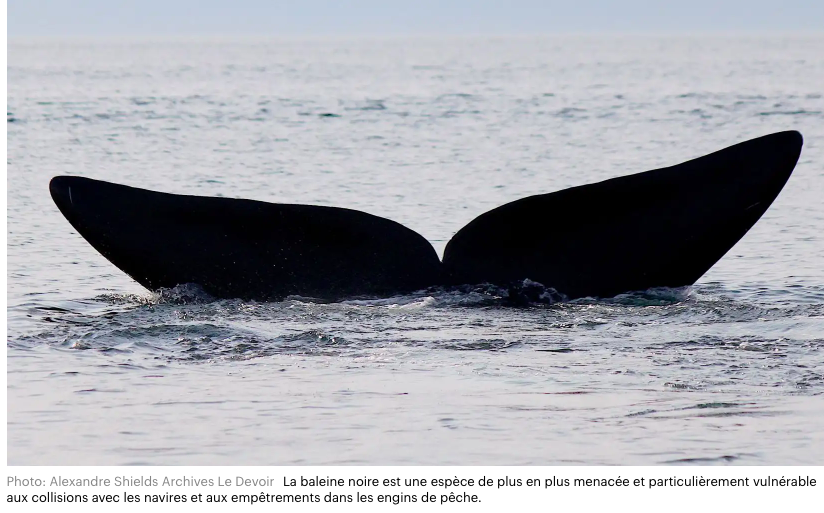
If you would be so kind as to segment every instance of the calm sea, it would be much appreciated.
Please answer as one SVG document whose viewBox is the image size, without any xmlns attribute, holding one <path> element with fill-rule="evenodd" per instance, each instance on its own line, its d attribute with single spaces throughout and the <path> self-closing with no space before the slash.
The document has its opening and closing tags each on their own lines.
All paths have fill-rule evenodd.
<svg viewBox="0 0 824 513">
<path fill-rule="evenodd" d="M 824 38 L 557 38 L 312 39 L 131 41 L 127 40 L 10 40 L 8 55 L 8 372 L 8 464 L 727 464 L 822 464 L 824 454 Z M 322 304 L 295 299 L 274 303 L 212 300 L 186 287 L 154 294 L 143 289 L 92 249 L 69 225 L 48 197 L 48 179 L 59 174 L 80 175 L 163 191 L 348 207 L 391 218 L 425 235 L 440 253 L 451 235 L 477 215 L 513 199 L 681 162 L 746 139 L 785 129 L 801 130 L 806 143 L 794 176 L 766 215 L 698 284 L 688 289 L 631 294 L 616 298 L 510 308 L 492 291 L 425 291 L 401 297 Z M 561 224 L 575 211 L 554 213 Z"/>
</svg>

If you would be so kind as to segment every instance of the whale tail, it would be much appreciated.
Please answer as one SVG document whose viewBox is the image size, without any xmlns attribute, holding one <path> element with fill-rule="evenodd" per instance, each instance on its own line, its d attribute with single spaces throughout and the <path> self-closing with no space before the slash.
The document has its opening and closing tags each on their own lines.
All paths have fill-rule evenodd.
<svg viewBox="0 0 824 513">
<path fill-rule="evenodd" d="M 664 168 L 517 200 L 487 212 L 466 225 L 448 242 L 442 263 L 430 244 L 419 234 L 391 220 L 344 208 L 268 203 L 250 200 L 165 194 L 81 177 L 61 176 L 50 181 L 51 197 L 72 226 L 100 253 L 142 285 L 152 290 L 194 282 L 214 296 L 276 301 L 292 294 L 333 300 L 355 296 L 386 296 L 441 285 L 488 283 L 504 286 L 530 279 L 571 298 L 587 296 L 609 297 L 628 291 L 691 285 L 728 251 L 761 217 L 786 183 L 801 153 L 802 136 L 793 131 L 760 137 L 672 167 Z"/>
</svg>

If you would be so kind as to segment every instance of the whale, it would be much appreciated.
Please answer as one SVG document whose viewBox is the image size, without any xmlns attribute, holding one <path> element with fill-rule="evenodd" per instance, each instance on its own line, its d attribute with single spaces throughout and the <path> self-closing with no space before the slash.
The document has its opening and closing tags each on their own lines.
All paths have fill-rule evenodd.
<svg viewBox="0 0 824 513">
<path fill-rule="evenodd" d="M 784 131 L 749 140 L 680 164 L 519 199 L 483 213 L 458 231 L 447 243 L 442 261 L 425 237 L 394 221 L 352 209 L 316 205 L 272 203 L 246 199 L 169 194 L 78 176 L 56 176 L 48 183 L 52 200 L 73 228 L 100 254 L 148 290 L 156 290 L 194 283 L 214 297 L 276 302 L 292 295 L 334 301 L 356 297 L 388 297 L 430 288 L 480 284 L 508 287 L 529 281 L 555 291 L 561 299 L 602 298 L 659 287 L 677 288 L 694 284 L 748 232 L 775 200 L 793 172 L 804 142 L 798 131 Z"/>
</svg>

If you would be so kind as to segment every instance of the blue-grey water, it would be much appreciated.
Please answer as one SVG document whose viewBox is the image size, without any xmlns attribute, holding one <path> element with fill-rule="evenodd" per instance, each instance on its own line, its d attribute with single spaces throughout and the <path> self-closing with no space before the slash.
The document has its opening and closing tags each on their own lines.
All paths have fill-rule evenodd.
<svg viewBox="0 0 824 513">
<path fill-rule="evenodd" d="M 824 37 L 600 38 L 491 38 L 198 40 L 11 40 L 8 53 L 8 464 L 822 464 L 824 455 Z M 186 286 L 156 295 L 143 289 L 92 249 L 68 224 L 48 197 L 47 181 L 54 175 L 80 175 L 169 192 L 341 206 L 391 218 L 423 234 L 440 252 L 456 230 L 482 212 L 517 198 L 677 163 L 765 133 L 788 129 L 801 130 L 806 142 L 796 171 L 775 203 L 750 233 L 692 288 L 512 308 L 493 290 L 425 291 L 401 297 L 322 304 L 295 297 L 277 304 L 211 299 Z M 570 210 L 536 222 L 563 223 Z"/>
</svg>

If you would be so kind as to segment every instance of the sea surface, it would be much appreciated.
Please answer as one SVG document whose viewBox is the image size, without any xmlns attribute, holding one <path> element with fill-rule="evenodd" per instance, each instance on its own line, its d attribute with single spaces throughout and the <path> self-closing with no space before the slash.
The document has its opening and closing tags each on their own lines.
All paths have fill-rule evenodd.
<svg viewBox="0 0 824 513">
<path fill-rule="evenodd" d="M 8 243 L 7 330 L 8 464 L 72 465 L 508 464 L 705 464 L 824 464 L 824 37 L 573 37 L 183 40 L 10 40 L 8 54 Z M 432 289 L 394 298 L 363 298 L 327 304 L 296 297 L 273 303 L 215 300 L 190 286 L 151 294 L 109 263 L 75 232 L 50 200 L 47 181 L 55 175 L 80 175 L 167 192 L 349 207 L 393 219 L 423 234 L 440 254 L 452 234 L 480 213 L 518 198 L 682 162 L 753 137 L 788 129 L 801 130 L 806 142 L 796 171 L 775 203 L 754 228 L 692 288 L 638 292 L 613 298 L 510 306 L 503 292 L 484 286 L 458 291 Z M 539 222 L 563 223 L 571 212 L 552 212 Z"/>
</svg>

